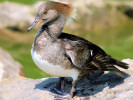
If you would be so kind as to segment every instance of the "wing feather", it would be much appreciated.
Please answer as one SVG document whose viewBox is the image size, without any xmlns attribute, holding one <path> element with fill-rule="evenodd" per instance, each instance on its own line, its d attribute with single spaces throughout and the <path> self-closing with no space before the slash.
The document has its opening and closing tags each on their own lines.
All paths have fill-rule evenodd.
<svg viewBox="0 0 133 100">
<path fill-rule="evenodd" d="M 129 66 L 125 63 L 120 61 L 113 58 L 109 55 L 104 52 L 101 48 L 90 42 L 79 37 L 65 33 L 61 33 L 63 34 L 59 37 L 63 39 L 65 46 L 66 55 L 70 61 L 71 61 L 74 66 L 79 68 L 84 69 L 90 71 L 88 70 L 92 70 L 97 71 L 95 70 L 104 71 L 111 71 L 115 72 L 120 75 L 123 76 L 124 76 L 123 72 L 122 72 L 114 66 L 117 65 L 120 67 L 127 69 L 128 67 Z"/>
</svg>

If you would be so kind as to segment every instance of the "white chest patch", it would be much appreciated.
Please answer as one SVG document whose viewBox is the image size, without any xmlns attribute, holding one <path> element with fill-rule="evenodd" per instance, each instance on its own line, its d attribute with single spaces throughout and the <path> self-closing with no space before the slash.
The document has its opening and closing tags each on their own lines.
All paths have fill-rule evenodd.
<svg viewBox="0 0 133 100">
<path fill-rule="evenodd" d="M 79 74 L 78 70 L 74 69 L 67 70 L 62 68 L 63 67 L 57 66 L 59 65 L 54 65 L 45 60 L 42 60 L 40 56 L 41 55 L 38 55 L 35 51 L 34 53 L 32 49 L 31 51 L 32 59 L 33 59 L 35 63 L 40 69 L 49 74 L 54 76 L 65 77 L 72 77 L 74 81 L 75 80 L 76 80 Z"/>
</svg>

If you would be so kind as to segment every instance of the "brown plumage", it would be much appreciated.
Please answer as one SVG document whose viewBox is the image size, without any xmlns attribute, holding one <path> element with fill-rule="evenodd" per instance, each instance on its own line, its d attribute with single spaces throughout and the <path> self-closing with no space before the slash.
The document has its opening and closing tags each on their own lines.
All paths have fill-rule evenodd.
<svg viewBox="0 0 133 100">
<path fill-rule="evenodd" d="M 67 57 L 71 58 L 72 63 L 76 66 L 82 69 L 85 69 L 87 71 L 91 70 L 92 71 L 98 70 L 103 71 L 111 71 L 115 72 L 119 75 L 123 77 L 124 77 L 123 71 L 122 73 L 118 68 L 117 69 L 115 65 L 116 65 L 122 68 L 127 69 L 128 69 L 128 64 L 125 63 L 120 61 L 113 58 L 102 50 L 101 48 L 90 42 L 79 37 L 65 33 L 62 33 L 60 36 L 61 39 L 62 37 L 66 44 L 66 51 Z"/>
<path fill-rule="evenodd" d="M 56 10 L 60 13 L 63 14 L 67 19 L 70 15 L 71 16 L 72 13 L 74 9 L 72 6 L 73 5 L 68 4 L 64 4 L 59 2 L 48 1 L 50 2 L 45 2 L 41 5 L 40 6 L 38 9 L 38 10 L 42 9 L 43 6 L 44 8 L 44 4 L 46 8 L 47 6 L 47 10 L 51 9 L 55 9 Z M 50 5 L 50 6 L 49 7 L 49 5 Z"/>
<path fill-rule="evenodd" d="M 41 5 L 38 7 L 37 12 L 36 18 L 32 25 L 27 29 L 30 30 L 37 24 L 42 21 L 46 21 L 43 25 L 39 32 L 37 34 L 31 51 L 32 57 L 37 66 L 45 72 L 52 75 L 62 77 L 71 77 L 73 78 L 71 94 L 73 95 L 74 94 L 77 81 L 86 75 L 90 72 L 97 71 L 112 71 L 122 76 L 124 76 L 123 72 L 122 72 L 117 68 L 114 66 L 116 65 L 123 68 L 127 69 L 128 65 L 125 63 L 117 60 L 113 58 L 102 50 L 101 48 L 94 44 L 84 39 L 77 36 L 61 32 L 68 18 L 71 17 L 74 9 L 71 5 L 69 5 L 57 2 L 49 1 L 50 2 L 45 2 Z M 56 93 L 62 93 L 57 91 Z"/>
</svg>

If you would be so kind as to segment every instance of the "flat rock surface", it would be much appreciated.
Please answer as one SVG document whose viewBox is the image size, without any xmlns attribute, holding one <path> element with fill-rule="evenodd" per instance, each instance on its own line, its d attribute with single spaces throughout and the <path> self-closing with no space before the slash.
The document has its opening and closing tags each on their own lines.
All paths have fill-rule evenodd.
<svg viewBox="0 0 133 100">
<path fill-rule="evenodd" d="M 93 76 L 92 75 L 90 79 L 85 78 L 81 80 L 77 83 L 76 89 L 77 93 L 76 92 L 77 97 L 73 98 L 71 98 L 69 94 L 63 96 L 55 94 L 49 91 L 49 89 L 53 84 L 55 82 L 59 79 L 57 78 L 53 78 L 35 79 L 30 79 L 22 77 L 13 77 L 2 82 L 0 86 L 0 100 L 133 100 L 133 60 L 127 59 L 123 60 L 123 61 L 128 63 L 130 68 L 127 70 L 123 70 L 127 73 L 125 73 L 126 77 L 124 78 L 121 77 L 112 72 L 107 73 L 100 75 L 99 73 L 99 78 L 97 75 Z M 71 84 L 66 84 L 65 87 L 66 92 L 69 92 L 71 88 Z M 46 83 L 50 83 L 52 84 L 46 87 L 48 88 L 44 88 L 44 85 L 48 84 Z"/>
</svg>

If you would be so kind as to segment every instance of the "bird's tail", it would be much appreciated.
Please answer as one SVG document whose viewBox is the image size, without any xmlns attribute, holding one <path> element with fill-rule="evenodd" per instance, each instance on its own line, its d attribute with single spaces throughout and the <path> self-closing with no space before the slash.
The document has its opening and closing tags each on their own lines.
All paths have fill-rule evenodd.
<svg viewBox="0 0 133 100">
<path fill-rule="evenodd" d="M 128 64 L 121 61 L 117 60 L 113 58 L 111 58 L 111 61 L 113 64 L 125 69 L 128 69 Z"/>
<path fill-rule="evenodd" d="M 111 63 L 125 69 L 128 69 L 128 64 L 121 61 L 117 60 L 113 58 L 111 58 Z M 114 72 L 119 75 L 123 77 L 125 77 L 125 74 L 117 68 L 115 67 L 111 70 Z"/>
<path fill-rule="evenodd" d="M 128 64 L 121 61 L 117 60 L 113 58 L 109 55 L 104 53 L 105 52 L 101 52 L 97 53 L 97 55 L 95 57 L 94 56 L 91 62 L 89 64 L 87 68 L 86 66 L 86 69 L 93 70 L 109 71 L 115 72 L 117 74 L 123 77 L 125 77 L 125 74 L 116 67 L 116 66 L 126 69 L 128 69 Z"/>
</svg>

